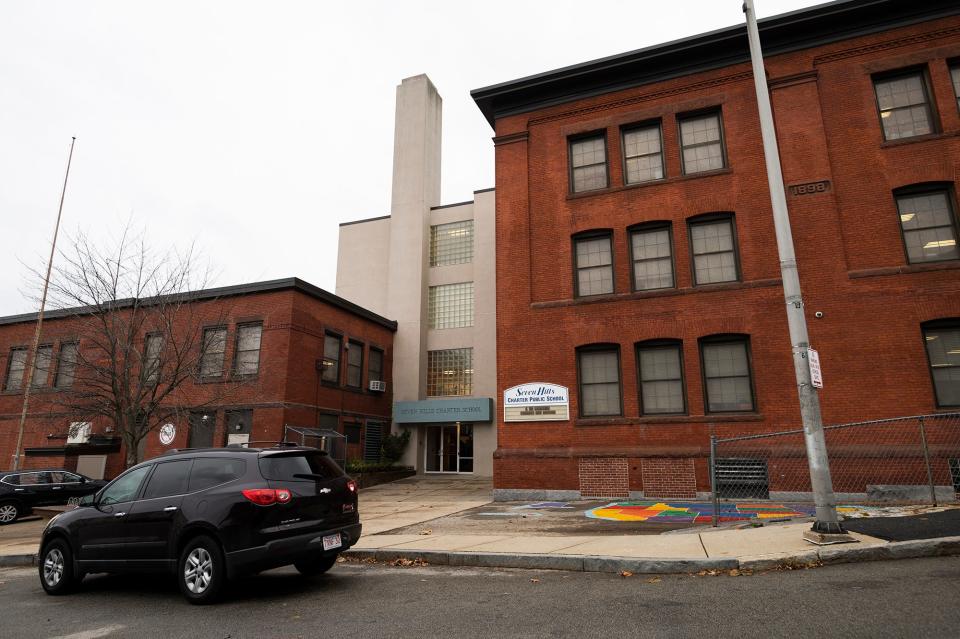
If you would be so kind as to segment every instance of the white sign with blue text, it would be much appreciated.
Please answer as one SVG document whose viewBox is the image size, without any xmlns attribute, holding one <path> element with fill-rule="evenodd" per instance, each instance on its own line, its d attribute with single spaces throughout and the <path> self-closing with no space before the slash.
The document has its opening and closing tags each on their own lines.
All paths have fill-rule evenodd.
<svg viewBox="0 0 960 639">
<path fill-rule="evenodd" d="M 564 421 L 569 420 L 569 395 L 567 387 L 554 384 L 539 382 L 534 382 L 515 386 L 505 390 L 503 400 L 505 422 L 519 422 Z"/>
</svg>

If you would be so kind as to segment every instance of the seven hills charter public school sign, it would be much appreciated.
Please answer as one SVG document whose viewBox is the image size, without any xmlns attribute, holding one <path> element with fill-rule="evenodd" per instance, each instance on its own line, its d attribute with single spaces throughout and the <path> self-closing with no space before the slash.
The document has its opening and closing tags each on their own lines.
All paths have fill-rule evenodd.
<svg viewBox="0 0 960 639">
<path fill-rule="evenodd" d="M 548 383 L 534 382 L 512 387 L 504 391 L 503 403 L 504 409 L 504 422 L 564 421 L 569 419 L 569 396 L 567 387 Z"/>
</svg>

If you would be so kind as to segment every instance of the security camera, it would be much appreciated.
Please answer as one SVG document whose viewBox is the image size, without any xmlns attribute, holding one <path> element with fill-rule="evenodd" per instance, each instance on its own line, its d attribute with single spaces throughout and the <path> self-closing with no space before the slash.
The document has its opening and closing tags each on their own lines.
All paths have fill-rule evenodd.
<svg viewBox="0 0 960 639">
<path fill-rule="evenodd" d="M 820 311 L 816 311 L 818 312 L 815 312 L 815 317 L 818 319 L 822 318 L 824 315 L 824 313 Z"/>
</svg>

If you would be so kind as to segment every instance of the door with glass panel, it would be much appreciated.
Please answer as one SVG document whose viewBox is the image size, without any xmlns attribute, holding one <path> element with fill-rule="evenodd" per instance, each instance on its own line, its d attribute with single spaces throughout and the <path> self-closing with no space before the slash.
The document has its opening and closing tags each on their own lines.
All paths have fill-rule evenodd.
<svg viewBox="0 0 960 639">
<path fill-rule="evenodd" d="M 427 427 L 427 437 L 425 449 L 425 470 L 429 473 L 473 473 L 473 441 L 472 424 L 446 424 Z"/>
</svg>

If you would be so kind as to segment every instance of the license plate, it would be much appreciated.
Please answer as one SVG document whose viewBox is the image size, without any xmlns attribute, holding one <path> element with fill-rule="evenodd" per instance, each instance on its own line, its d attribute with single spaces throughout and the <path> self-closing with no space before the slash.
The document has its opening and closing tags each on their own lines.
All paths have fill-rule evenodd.
<svg viewBox="0 0 960 639">
<path fill-rule="evenodd" d="M 341 547 L 342 546 L 341 537 L 340 533 L 326 536 L 325 535 L 322 539 L 323 548 L 325 551 Z"/>
</svg>

